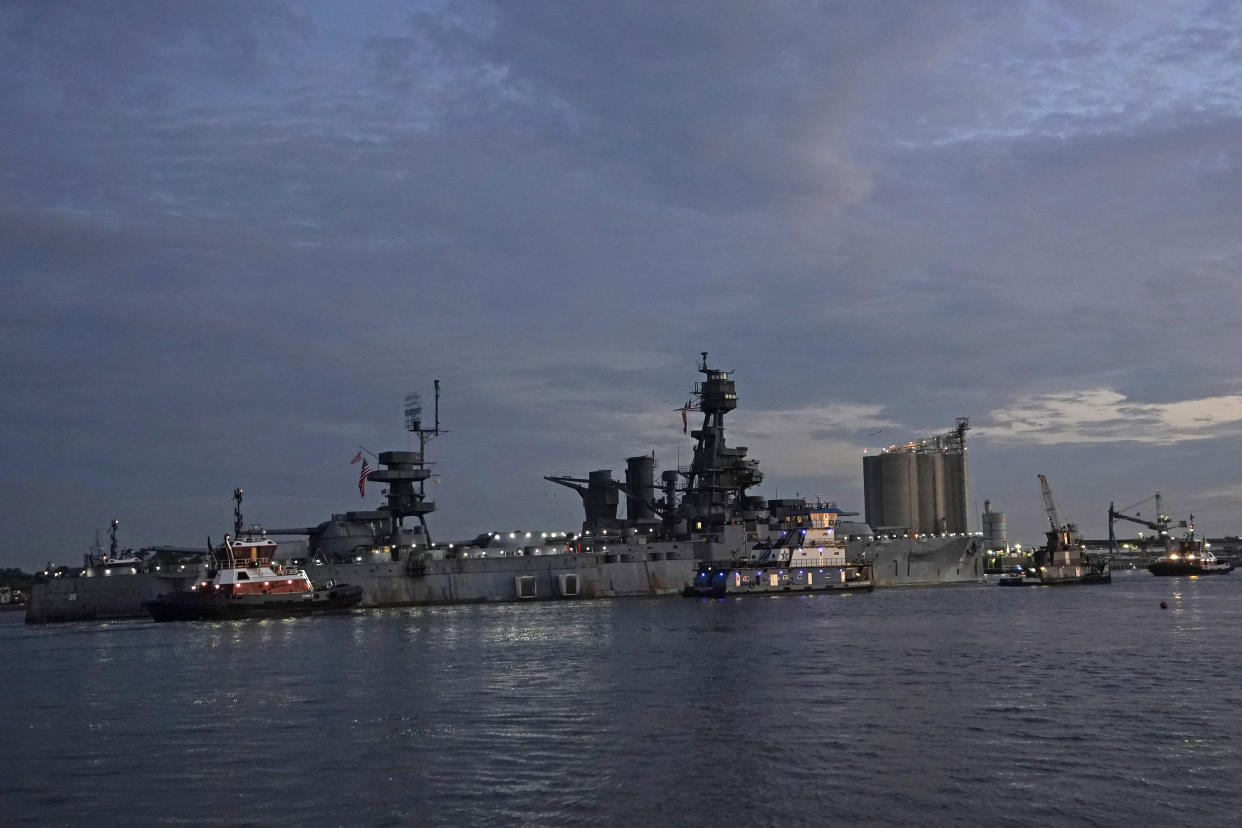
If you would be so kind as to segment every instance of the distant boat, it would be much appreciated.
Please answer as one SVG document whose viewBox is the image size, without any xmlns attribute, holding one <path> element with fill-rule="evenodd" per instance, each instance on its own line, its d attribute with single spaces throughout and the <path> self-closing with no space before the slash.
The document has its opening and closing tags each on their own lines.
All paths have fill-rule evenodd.
<svg viewBox="0 0 1242 828">
<path fill-rule="evenodd" d="M 1015 571 L 1005 573 L 996 580 L 997 585 L 1002 586 L 1037 586 L 1043 583 L 1039 578 L 1037 570 L 1023 570 L 1021 566 L 1016 566 Z"/>
<path fill-rule="evenodd" d="M 1006 576 L 997 583 L 1002 586 L 1086 584 L 1101 583 L 1112 583 L 1109 556 L 1089 556 L 1079 538 L 1076 524 L 1060 522 L 1047 478 L 1040 473 L 1039 477 L 1046 514 L 1050 525 L 1045 546 L 1035 552 L 1035 566 L 1023 575 Z"/>
<path fill-rule="evenodd" d="M 1148 570 L 1153 574 L 1159 576 L 1191 576 L 1227 574 L 1234 568 L 1232 563 L 1219 560 L 1207 546 L 1206 540 L 1189 534 L 1184 538 L 1176 541 L 1172 549 L 1148 566 Z"/>
<path fill-rule="evenodd" d="M 1165 549 L 1164 554 L 1146 568 L 1156 576 L 1193 576 L 1227 574 L 1234 569 L 1232 562 L 1220 561 L 1210 549 L 1206 539 L 1196 536 L 1193 515 L 1186 521 L 1180 521 L 1177 525 L 1185 529 L 1184 537 L 1174 540 L 1169 533 L 1172 522 L 1170 516 L 1161 512 L 1161 496 L 1158 491 L 1154 496 L 1156 511 L 1155 521 L 1144 520 L 1138 513 L 1131 515 L 1117 511 L 1111 503 L 1109 510 L 1109 528 L 1110 544 L 1116 549 L 1114 521 L 1120 519 L 1140 524 L 1155 530 Z"/>
</svg>

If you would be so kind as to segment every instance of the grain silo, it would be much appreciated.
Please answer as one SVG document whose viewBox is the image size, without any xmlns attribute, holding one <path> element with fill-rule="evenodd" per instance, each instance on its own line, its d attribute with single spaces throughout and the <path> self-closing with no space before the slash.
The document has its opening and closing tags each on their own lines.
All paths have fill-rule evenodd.
<svg viewBox="0 0 1242 828">
<path fill-rule="evenodd" d="M 875 529 L 920 534 L 968 533 L 967 493 L 968 485 L 965 437 L 970 421 L 960 417 L 954 430 L 926 439 L 889 447 L 879 454 L 864 457 L 864 497 L 867 523 Z"/>
<path fill-rule="evenodd" d="M 982 521 L 985 549 L 989 551 L 1007 552 L 1008 548 L 1005 513 L 992 511 L 990 507 L 990 500 L 985 500 Z"/>
</svg>

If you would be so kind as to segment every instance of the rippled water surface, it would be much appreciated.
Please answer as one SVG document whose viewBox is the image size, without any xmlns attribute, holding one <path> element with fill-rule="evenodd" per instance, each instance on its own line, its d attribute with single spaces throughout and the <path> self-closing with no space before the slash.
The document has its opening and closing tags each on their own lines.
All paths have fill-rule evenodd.
<svg viewBox="0 0 1242 828">
<path fill-rule="evenodd" d="M 1136 571 L 1103 586 L 1005 589 L 988 586 L 879 590 L 866 595 L 757 598 L 709 601 L 670 598 L 369 611 L 346 616 L 207 624 L 126 622 L 25 627 L 17 613 L 0 615 L 4 713 L 0 728 L 0 821 L 7 824 L 672 825 L 1237 825 L 1242 801 L 1242 573 L 1198 580 L 1158 578 Z"/>
</svg>

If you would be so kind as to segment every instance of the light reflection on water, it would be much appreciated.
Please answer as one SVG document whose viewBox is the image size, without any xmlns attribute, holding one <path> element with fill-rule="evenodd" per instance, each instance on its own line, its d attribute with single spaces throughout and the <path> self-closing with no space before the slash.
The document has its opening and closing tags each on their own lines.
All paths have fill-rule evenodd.
<svg viewBox="0 0 1242 828">
<path fill-rule="evenodd" d="M 32 628 L 4 619 L 0 629 L 11 714 L 0 725 L 6 766 L 0 780 L 7 821 L 25 824 L 63 823 L 246 822 L 269 824 L 826 824 L 1231 824 L 1240 801 L 1231 782 L 1240 773 L 1242 580 L 1226 577 L 1191 581 L 1125 573 L 1108 586 L 1013 589 L 986 587 L 881 590 L 871 594 L 706 601 L 672 599 L 390 609 L 323 618 L 159 625 L 142 621 Z"/>
</svg>

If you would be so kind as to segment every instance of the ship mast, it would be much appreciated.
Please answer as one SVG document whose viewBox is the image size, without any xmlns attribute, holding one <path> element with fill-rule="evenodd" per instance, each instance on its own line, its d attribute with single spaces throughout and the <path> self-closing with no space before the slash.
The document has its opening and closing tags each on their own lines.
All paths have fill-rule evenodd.
<svg viewBox="0 0 1242 828">
<path fill-rule="evenodd" d="M 242 532 L 243 518 L 241 507 L 244 493 L 241 488 L 235 488 L 233 493 L 234 509 L 234 538 L 239 538 Z"/>
<path fill-rule="evenodd" d="M 440 384 L 438 378 L 434 383 L 434 424 L 426 429 L 423 424 L 421 395 L 416 392 L 406 395 L 404 409 L 406 431 L 419 437 L 419 451 L 382 451 L 378 456 L 379 463 L 387 468 L 371 473 L 370 479 L 389 484 L 386 502 L 379 510 L 389 512 L 394 543 L 399 538 L 405 517 L 414 515 L 419 520 L 428 546 L 433 544 L 425 516 L 436 509 L 435 503 L 426 497 L 425 484 L 431 473 L 427 466 L 426 453 L 427 443 L 441 434 L 439 416 Z"/>
<path fill-rule="evenodd" d="M 683 428 L 688 426 L 688 412 L 702 412 L 702 422 L 690 432 L 695 444 L 691 465 L 661 471 L 659 479 L 663 497 L 657 499 L 654 454 L 628 457 L 625 482 L 613 481 L 611 470 L 603 469 L 590 472 L 587 478 L 548 475 L 544 479 L 575 490 L 582 497 L 585 513 L 584 534 L 601 535 L 620 530 L 633 530 L 650 538 L 659 526 L 663 539 L 700 535 L 722 536 L 725 525 L 736 524 L 756 525 L 767 518 L 766 502 L 760 497 L 749 497 L 745 491 L 763 481 L 757 460 L 747 459 L 748 448 L 726 446 L 724 416 L 737 407 L 737 393 L 730 372 L 708 366 L 708 352 L 702 352 L 698 370 L 706 378 L 695 383 L 691 401 L 674 411 L 681 412 Z M 627 495 L 627 517 L 623 520 L 616 516 L 620 492 Z"/>
<path fill-rule="evenodd" d="M 757 460 L 746 459 L 747 448 L 743 447 L 728 448 L 725 441 L 724 415 L 737 407 L 736 387 L 730 372 L 710 367 L 707 360 L 708 352 L 701 352 L 701 360 L 698 370 L 706 379 L 695 383 L 694 395 L 698 404 L 691 409 L 703 412 L 702 426 L 690 433 L 696 441 L 691 466 L 682 472 L 686 479 L 685 495 L 682 500 L 683 512 L 690 531 L 714 530 L 733 520 L 744 507 L 746 489 L 762 482 Z"/>
</svg>

